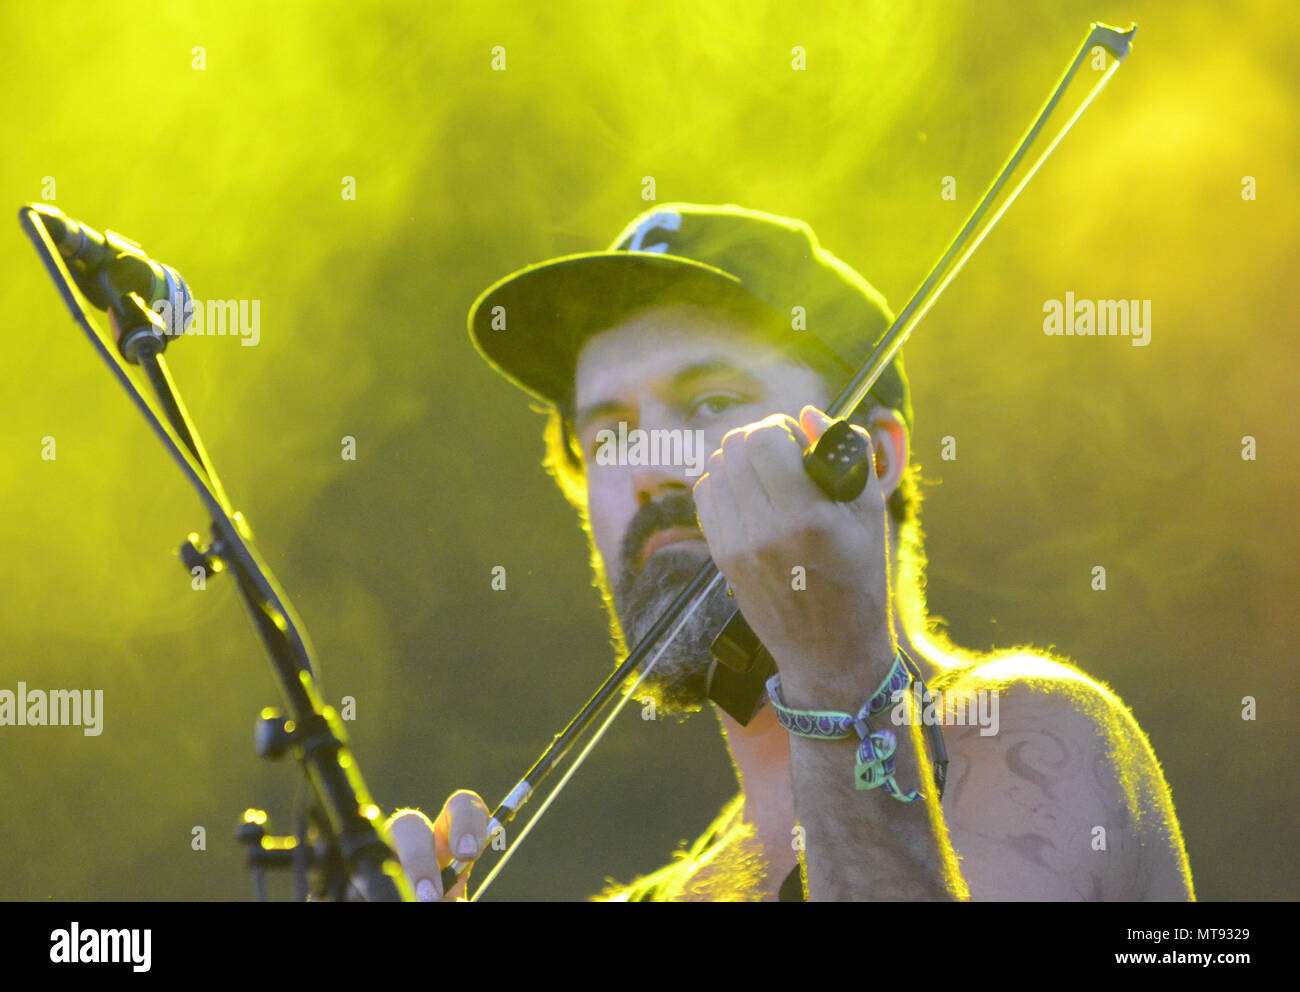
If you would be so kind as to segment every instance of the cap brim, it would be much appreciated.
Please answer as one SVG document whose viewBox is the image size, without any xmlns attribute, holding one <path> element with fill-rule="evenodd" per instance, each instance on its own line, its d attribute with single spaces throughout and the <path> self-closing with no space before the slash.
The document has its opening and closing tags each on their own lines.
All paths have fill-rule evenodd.
<svg viewBox="0 0 1300 992">
<path fill-rule="evenodd" d="M 477 349 L 492 366 L 521 389 L 555 406 L 572 388 L 578 351 L 586 340 L 639 308 L 676 298 L 705 299 L 725 305 L 766 311 L 767 307 L 734 276 L 722 270 L 688 258 L 653 252 L 606 251 L 570 255 L 521 269 L 492 285 L 479 296 L 468 313 L 469 331 Z"/>
</svg>

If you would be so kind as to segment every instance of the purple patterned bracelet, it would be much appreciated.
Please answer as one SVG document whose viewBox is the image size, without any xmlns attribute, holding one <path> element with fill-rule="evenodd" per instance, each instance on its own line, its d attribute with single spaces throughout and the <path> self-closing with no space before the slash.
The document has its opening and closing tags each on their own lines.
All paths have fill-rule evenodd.
<svg viewBox="0 0 1300 992">
<path fill-rule="evenodd" d="M 785 705 L 780 694 L 780 675 L 774 675 L 767 682 L 768 694 L 781 725 L 789 732 L 806 738 L 832 740 L 848 738 L 856 734 L 860 739 L 855 768 L 856 789 L 867 790 L 882 787 L 887 794 L 900 801 L 910 803 L 922 797 L 916 790 L 902 792 L 894 778 L 897 744 L 896 736 L 888 728 L 873 729 L 868 722 L 869 718 L 891 706 L 895 692 L 907 689 L 913 679 L 900 653 L 896 652 L 893 666 L 881 686 L 855 716 L 844 712 L 794 710 Z"/>
</svg>

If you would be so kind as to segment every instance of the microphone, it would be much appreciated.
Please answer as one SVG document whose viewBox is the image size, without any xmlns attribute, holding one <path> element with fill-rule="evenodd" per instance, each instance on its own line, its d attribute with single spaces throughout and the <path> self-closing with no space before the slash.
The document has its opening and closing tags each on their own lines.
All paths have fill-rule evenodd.
<svg viewBox="0 0 1300 992">
<path fill-rule="evenodd" d="M 59 209 L 43 204 L 32 204 L 31 208 L 40 218 L 83 295 L 96 307 L 103 310 L 116 310 L 122 298 L 135 292 L 147 307 L 157 313 L 162 302 L 167 302 L 167 319 L 163 321 L 167 338 L 181 336 L 192 319 L 194 302 L 183 279 L 175 269 L 150 258 L 140 245 L 111 230 L 102 233 L 69 217 Z"/>
</svg>

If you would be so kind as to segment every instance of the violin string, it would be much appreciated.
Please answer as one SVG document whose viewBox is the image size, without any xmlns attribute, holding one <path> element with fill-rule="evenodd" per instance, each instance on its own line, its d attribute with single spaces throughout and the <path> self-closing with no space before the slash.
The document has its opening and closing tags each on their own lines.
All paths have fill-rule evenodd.
<svg viewBox="0 0 1300 992">
<path fill-rule="evenodd" d="M 719 571 L 704 590 L 684 611 L 673 630 L 661 640 L 658 648 L 633 685 L 622 696 L 511 845 L 505 851 L 469 901 L 477 901 L 490 886 L 538 821 L 546 812 L 601 739 L 671 642 L 723 578 Z M 998 223 L 1000 219 L 1107 83 L 1120 64 L 1120 60 L 1115 60 L 1076 109 L 1068 120 L 1007 196 L 978 234 L 952 264 L 923 305 L 919 307 L 909 324 L 909 333 L 924 317 L 974 252 Z"/>
<path fill-rule="evenodd" d="M 513 842 L 502 855 L 469 901 L 476 902 L 492 883 L 536 824 L 598 743 L 624 707 L 634 696 L 635 691 L 648 676 L 663 653 L 702 604 L 707 601 L 724 578 L 721 572 L 717 572 L 705 588 L 683 612 L 673 629 L 659 640 L 659 645 L 653 656 L 644 666 L 639 677 L 617 702 L 579 754 L 575 757 L 567 770 Z"/>
</svg>

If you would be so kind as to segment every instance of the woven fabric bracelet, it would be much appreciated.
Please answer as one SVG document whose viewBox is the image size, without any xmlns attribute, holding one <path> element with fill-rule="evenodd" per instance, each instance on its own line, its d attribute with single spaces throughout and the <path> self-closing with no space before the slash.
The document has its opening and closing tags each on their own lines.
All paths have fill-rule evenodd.
<svg viewBox="0 0 1300 992">
<path fill-rule="evenodd" d="M 794 710 L 785 705 L 780 694 L 780 676 L 775 674 L 767 682 L 768 694 L 780 723 L 789 732 L 806 738 L 832 740 L 848 738 L 856 734 L 860 739 L 855 768 L 855 783 L 858 790 L 881 788 L 896 800 L 909 803 L 921 798 L 917 791 L 902 792 L 894 777 L 897 740 L 893 732 L 885 728 L 873 729 L 868 722 L 870 717 L 883 711 L 891 705 L 894 693 L 908 688 L 912 681 L 912 674 L 905 665 L 901 654 L 896 652 L 894 663 L 881 686 L 855 716 L 844 712 Z"/>
</svg>

